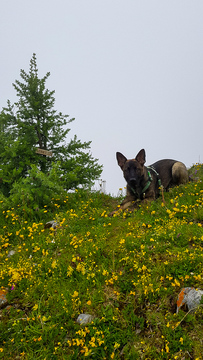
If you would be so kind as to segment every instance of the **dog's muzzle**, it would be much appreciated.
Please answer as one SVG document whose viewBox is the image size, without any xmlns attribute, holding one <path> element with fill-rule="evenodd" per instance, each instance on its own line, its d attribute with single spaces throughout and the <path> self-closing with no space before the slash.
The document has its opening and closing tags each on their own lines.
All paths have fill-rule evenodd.
<svg viewBox="0 0 203 360">
<path fill-rule="evenodd" d="M 131 187 L 135 187 L 137 184 L 136 178 L 131 178 L 129 182 L 129 183 Z"/>
</svg>

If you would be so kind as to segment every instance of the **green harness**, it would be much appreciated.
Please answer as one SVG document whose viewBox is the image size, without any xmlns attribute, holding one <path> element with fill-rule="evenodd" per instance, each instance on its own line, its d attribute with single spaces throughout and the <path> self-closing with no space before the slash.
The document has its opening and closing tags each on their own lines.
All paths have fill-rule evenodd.
<svg viewBox="0 0 203 360">
<path fill-rule="evenodd" d="M 153 179 L 152 180 L 152 176 L 149 170 L 148 171 L 148 180 L 145 186 L 142 190 L 142 195 L 144 199 L 145 197 L 145 193 L 146 191 L 149 187 Z M 154 170 L 154 172 L 158 178 L 159 189 L 161 186 L 161 180 L 158 173 L 157 172 L 153 167 L 147 167 L 147 169 L 151 169 L 153 172 Z M 130 187 L 133 193 L 136 194 L 136 191 L 132 188 Z"/>
</svg>

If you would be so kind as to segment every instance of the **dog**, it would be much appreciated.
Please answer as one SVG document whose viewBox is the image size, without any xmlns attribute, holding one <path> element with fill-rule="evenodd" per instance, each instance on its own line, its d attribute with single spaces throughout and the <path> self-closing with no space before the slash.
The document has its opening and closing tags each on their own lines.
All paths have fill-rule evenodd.
<svg viewBox="0 0 203 360">
<path fill-rule="evenodd" d="M 138 201 L 150 200 L 154 200 L 159 197 L 160 193 L 160 189 L 168 191 L 170 187 L 182 184 L 186 184 L 189 180 L 188 172 L 186 166 L 182 162 L 174 160 L 168 159 L 160 160 L 147 167 L 144 165 L 146 161 L 146 154 L 144 149 L 140 150 L 135 159 L 128 160 L 124 155 L 119 152 L 116 153 L 117 162 L 123 172 L 124 177 L 127 183 L 127 194 L 125 198 L 119 207 L 110 214 L 112 217 L 118 209 L 125 210 L 133 205 L 135 208 Z"/>
</svg>

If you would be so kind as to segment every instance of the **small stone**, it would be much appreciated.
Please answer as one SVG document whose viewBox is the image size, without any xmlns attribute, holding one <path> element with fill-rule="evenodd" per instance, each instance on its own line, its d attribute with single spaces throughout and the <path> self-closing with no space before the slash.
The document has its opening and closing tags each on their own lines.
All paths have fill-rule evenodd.
<svg viewBox="0 0 203 360">
<path fill-rule="evenodd" d="M 16 252 L 17 251 L 11 250 L 10 250 L 7 256 L 9 257 L 13 256 Z"/>
<path fill-rule="evenodd" d="M 56 221 L 52 220 L 52 221 L 47 222 L 44 227 L 44 229 L 49 228 L 51 228 L 56 229 L 59 225 Z"/>
<path fill-rule="evenodd" d="M 200 303 L 203 295 L 203 290 L 197 289 L 191 287 L 187 287 L 182 289 L 178 296 L 177 305 L 177 311 L 175 312 L 179 313 L 178 312 L 181 307 L 181 306 L 186 305 L 189 311 L 196 308 Z"/>
<path fill-rule="evenodd" d="M 4 290 L 0 290 L 0 308 L 1 308 L 5 307 L 8 303 L 8 301 L 6 297 L 6 296 L 8 292 L 7 290 L 3 289 Z"/>
<path fill-rule="evenodd" d="M 93 321 L 93 316 L 89 314 L 86 314 L 82 313 L 84 314 L 80 314 L 77 319 L 76 322 L 82 325 L 85 324 L 89 323 Z"/>
</svg>

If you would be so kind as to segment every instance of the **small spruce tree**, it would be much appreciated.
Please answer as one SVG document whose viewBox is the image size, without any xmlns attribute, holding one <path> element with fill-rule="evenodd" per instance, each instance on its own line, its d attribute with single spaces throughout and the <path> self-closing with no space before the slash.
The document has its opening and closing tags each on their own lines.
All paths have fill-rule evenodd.
<svg viewBox="0 0 203 360">
<path fill-rule="evenodd" d="M 38 72 L 36 58 L 34 53 L 30 61 L 29 74 L 21 69 L 20 74 L 22 81 L 16 80 L 13 85 L 19 100 L 12 105 L 8 99 L 7 103 L 7 107 L 3 108 L 0 114 L 0 134 L 1 138 L 0 151 L 0 189 L 5 196 L 9 196 L 14 183 L 19 181 L 19 179 L 26 178 L 32 165 L 36 165 L 40 171 L 48 175 L 54 163 L 58 162 L 59 166 L 60 182 L 63 188 L 67 190 L 76 188 L 80 186 L 86 187 L 91 185 L 94 180 L 98 178 L 102 170 L 102 166 L 98 164 L 98 159 L 94 159 L 90 152 L 90 147 L 91 141 L 82 143 L 76 136 L 67 143 L 67 135 L 70 130 L 67 125 L 76 119 L 69 119 L 69 115 L 64 115 L 54 109 L 55 100 L 54 95 L 55 91 L 49 91 L 45 86 L 50 75 L 49 71 L 41 80 L 38 76 Z M 42 155 L 36 152 L 37 148 L 52 152 L 52 156 Z"/>
</svg>

